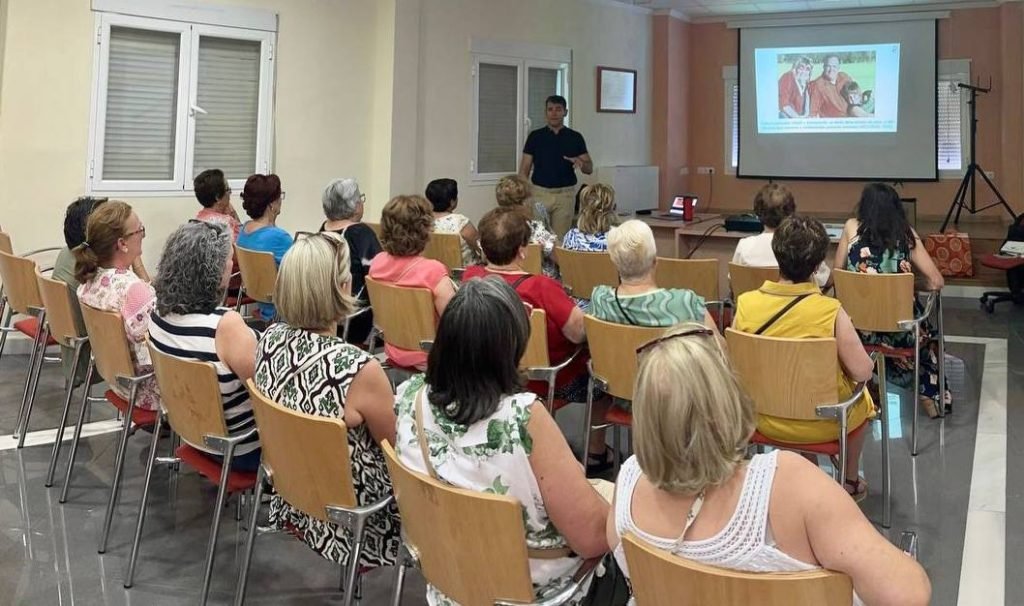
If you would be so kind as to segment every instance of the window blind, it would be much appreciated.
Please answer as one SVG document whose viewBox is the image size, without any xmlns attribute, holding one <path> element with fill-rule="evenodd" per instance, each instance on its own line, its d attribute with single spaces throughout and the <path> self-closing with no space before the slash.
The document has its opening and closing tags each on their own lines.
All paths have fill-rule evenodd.
<svg viewBox="0 0 1024 606">
<path fill-rule="evenodd" d="M 732 103 L 731 122 L 732 126 L 731 137 L 731 167 L 736 168 L 738 165 L 739 117 L 739 88 L 738 84 L 732 84 Z"/>
<path fill-rule="evenodd" d="M 478 72 L 478 90 L 477 173 L 516 173 L 519 150 L 517 148 L 518 76 L 518 67 L 513 65 L 491 64 L 480 62 Z"/>
<path fill-rule="evenodd" d="M 963 168 L 962 132 L 961 115 L 962 105 L 960 95 L 960 89 L 956 87 L 957 78 L 940 76 L 937 82 L 937 134 L 938 168 L 942 170 L 959 170 Z"/>
<path fill-rule="evenodd" d="M 549 68 L 529 67 L 528 72 L 527 113 L 532 129 L 537 129 L 546 124 L 546 102 L 547 97 L 558 93 L 559 70 Z"/>
<path fill-rule="evenodd" d="M 180 52 L 180 34 L 120 27 L 111 27 L 110 39 L 102 173 L 105 180 L 172 180 L 174 176 L 177 95 Z"/>
</svg>

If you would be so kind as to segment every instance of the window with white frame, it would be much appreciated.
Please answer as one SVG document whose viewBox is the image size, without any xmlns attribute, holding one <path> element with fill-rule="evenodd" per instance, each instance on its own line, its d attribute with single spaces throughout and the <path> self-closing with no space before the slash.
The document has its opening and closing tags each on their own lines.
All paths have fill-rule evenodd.
<svg viewBox="0 0 1024 606">
<path fill-rule="evenodd" d="M 969 109 L 967 105 L 967 96 L 955 84 L 970 82 L 970 60 L 940 60 L 938 64 L 937 91 L 937 162 L 940 178 L 959 178 L 963 176 L 969 161 Z M 723 68 L 725 129 L 724 142 L 726 172 L 734 174 L 738 163 L 739 135 L 739 88 L 735 65 Z"/>
<path fill-rule="evenodd" d="M 191 189 L 193 176 L 206 169 L 221 168 L 233 187 L 240 187 L 253 172 L 269 172 L 274 31 L 170 19 L 165 10 L 155 17 L 98 12 L 88 186 L 95 193 L 178 194 Z M 181 16 L 187 18 L 196 12 L 185 9 Z"/>
<path fill-rule="evenodd" d="M 522 148 L 529 131 L 545 125 L 545 101 L 548 96 L 558 94 L 568 99 L 571 51 L 557 47 L 478 40 L 472 40 L 472 96 L 473 102 L 471 159 L 469 169 L 473 181 L 491 181 L 517 171 Z"/>
</svg>

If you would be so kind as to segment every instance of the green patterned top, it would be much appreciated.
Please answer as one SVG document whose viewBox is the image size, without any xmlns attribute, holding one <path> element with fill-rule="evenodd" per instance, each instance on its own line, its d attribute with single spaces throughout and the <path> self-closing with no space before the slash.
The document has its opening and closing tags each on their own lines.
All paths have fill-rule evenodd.
<svg viewBox="0 0 1024 606">
<path fill-rule="evenodd" d="M 591 300 L 590 313 L 600 320 L 622 324 L 632 324 L 649 327 L 668 327 L 686 321 L 703 322 L 706 313 L 705 300 L 689 289 L 667 289 L 659 288 L 646 293 L 631 295 L 619 295 L 616 302 L 615 286 L 601 285 L 594 288 Z"/>
</svg>

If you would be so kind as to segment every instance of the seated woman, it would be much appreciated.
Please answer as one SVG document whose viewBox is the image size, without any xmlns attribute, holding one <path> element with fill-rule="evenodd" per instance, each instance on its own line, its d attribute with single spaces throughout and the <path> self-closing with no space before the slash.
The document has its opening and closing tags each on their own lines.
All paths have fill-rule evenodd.
<svg viewBox="0 0 1024 606">
<path fill-rule="evenodd" d="M 745 572 L 794 572 L 825 568 L 850 575 L 856 596 L 873 605 L 923 606 L 930 602 L 930 583 L 922 567 L 882 537 L 835 481 L 797 454 L 778 450 L 744 459 L 757 416 L 710 332 L 700 324 L 686 323 L 641 350 L 633 410 L 636 455 L 625 461 L 618 477 L 612 511 L 607 520 L 608 541 L 623 572 L 629 573 L 620 538 L 627 533 L 657 548 L 692 561 Z"/>
<path fill-rule="evenodd" d="M 542 273 L 547 276 L 559 281 L 560 277 L 555 256 L 555 249 L 558 243 L 558 239 L 548 226 L 547 213 L 542 203 L 534 202 L 532 211 L 528 205 L 532 199 L 532 191 L 530 183 L 520 175 L 509 175 L 500 179 L 496 187 L 496 200 L 499 207 L 509 207 L 518 209 L 523 216 L 529 221 L 530 229 L 529 244 L 536 244 L 540 246 L 542 255 Z"/>
<path fill-rule="evenodd" d="M 337 338 L 337 324 L 353 310 L 355 302 L 349 295 L 351 277 L 349 251 L 344 240 L 332 233 L 324 233 L 298 240 L 282 259 L 274 294 L 281 321 L 270 326 L 259 341 L 254 378 L 255 386 L 265 394 L 277 394 L 276 403 L 304 414 L 342 419 L 346 425 L 354 492 L 360 506 L 370 505 L 393 493 L 380 442 L 395 440 L 394 395 L 380 364 L 372 355 Z M 270 504 L 270 525 L 291 527 L 313 551 L 334 562 L 350 562 L 351 544 L 347 532 L 330 523 L 306 516 L 275 495 Z M 357 567 L 395 566 L 400 538 L 400 523 L 396 503 L 392 503 L 381 513 L 367 520 L 365 540 Z"/>
<path fill-rule="evenodd" d="M 84 241 L 73 249 L 75 260 L 75 278 L 80 283 L 77 292 L 79 302 L 101 310 L 120 314 L 124 322 L 134 369 L 138 376 L 152 371 L 151 359 L 145 340 L 148 330 L 150 314 L 156 303 L 154 290 L 147 280 L 136 273 L 136 267 L 145 275 L 140 261 L 145 228 L 131 206 L 121 201 L 108 201 L 99 206 L 89 215 Z M 160 400 L 156 381 L 151 379 L 142 384 L 136 393 L 136 406 L 148 410 L 157 410 Z M 128 399 L 128 391 L 119 384 L 109 386 L 123 398 Z"/>
<path fill-rule="evenodd" d="M 403 465 L 457 487 L 484 492 L 498 492 L 516 499 L 522 506 L 526 545 L 532 550 L 549 551 L 549 558 L 530 558 L 530 572 L 538 599 L 564 586 L 583 559 L 599 556 L 609 551 L 603 528 L 610 507 L 588 483 L 555 421 L 534 394 L 523 391 L 518 366 L 529 339 L 529 324 L 526 311 L 513 289 L 496 277 L 469 280 L 455 295 L 441 319 L 425 375 L 417 375 L 399 387 L 395 403 L 398 417 L 396 451 Z M 449 604 L 445 595 L 428 584 L 426 597 L 430 605 Z M 430 439 L 428 462 L 418 443 Z"/>
<path fill-rule="evenodd" d="M 525 258 L 525 252 L 530 236 L 530 226 L 519 209 L 512 207 L 499 207 L 488 212 L 480 221 L 481 244 L 488 264 L 468 268 L 463 275 L 464 282 L 473 278 L 494 275 L 508 282 L 526 304 L 546 312 L 548 353 L 552 364 L 557 365 L 569 358 L 586 339 L 584 325 L 584 314 L 565 292 L 560 283 L 546 276 L 533 275 L 523 270 L 520 264 Z M 586 366 L 588 356 L 582 353 L 558 373 L 555 388 L 555 397 L 570 402 L 586 402 L 589 377 Z M 597 474 L 609 469 L 612 464 L 604 439 L 604 430 L 592 432 L 588 448 L 589 453 L 588 474 Z M 594 415 L 595 422 L 603 420 L 607 405 L 607 399 L 595 400 Z M 548 395 L 548 385 L 543 382 L 531 382 L 529 388 L 537 394 Z"/>
<path fill-rule="evenodd" d="M 464 215 L 454 212 L 458 204 L 458 189 L 457 182 L 452 179 L 443 178 L 434 180 L 429 183 L 425 191 L 425 196 L 433 206 L 434 222 L 434 232 L 458 234 L 462 237 L 461 243 L 462 261 L 465 267 L 480 263 L 481 255 L 478 242 L 479 236 L 475 227 L 469 219 Z"/>
<path fill-rule="evenodd" d="M 705 307 L 704 299 L 688 289 L 666 289 L 658 287 L 655 280 L 656 256 L 655 240 L 651 228 L 644 222 L 637 220 L 629 220 L 609 232 L 607 238 L 608 250 L 619 274 L 620 282 L 619 286 L 599 285 L 593 291 L 590 308 L 590 313 L 599 319 L 620 324 L 653 327 L 667 327 L 686 321 L 702 322 L 717 334 L 717 325 Z"/>
<path fill-rule="evenodd" d="M 284 254 L 292 244 L 292 237 L 283 229 L 276 226 L 276 220 L 280 213 L 284 194 L 279 177 L 274 174 L 267 175 L 255 174 L 248 178 L 242 191 L 243 208 L 252 219 L 241 226 L 237 241 L 237 247 L 253 250 L 272 253 L 275 261 L 279 266 Z M 276 317 L 275 306 L 269 303 L 260 303 L 258 307 L 262 318 L 268 322 Z"/>
<path fill-rule="evenodd" d="M 374 231 L 362 221 L 365 203 L 365 195 L 361 193 L 359 186 L 355 179 L 336 179 L 327 185 L 322 195 L 322 203 L 326 221 L 319 227 L 321 232 L 329 231 L 341 235 L 348 245 L 351 259 L 352 293 L 362 306 L 369 306 L 369 299 L 365 289 L 365 277 L 368 273 L 371 262 L 382 249 Z M 365 343 L 372 328 L 372 310 L 354 318 L 349 325 L 348 342 L 355 344 Z M 339 337 L 344 329 L 339 327 Z"/>
<path fill-rule="evenodd" d="M 816 220 L 795 214 L 785 220 L 776 231 L 772 246 L 779 263 L 780 282 L 765 281 L 759 290 L 747 292 L 739 296 L 733 326 L 736 330 L 773 337 L 800 338 L 835 337 L 840 365 L 837 381 L 839 399 L 844 400 L 851 396 L 856 382 L 867 381 L 872 377 L 873 362 L 866 352 L 849 317 L 837 300 L 823 295 L 813 280 L 813 273 L 828 253 L 828 237 L 823 226 Z M 760 415 L 757 422 L 757 429 L 770 439 L 793 444 L 811 444 L 835 440 L 838 436 L 838 424 L 831 420 L 797 421 Z M 857 475 L 860 455 L 867 432 L 861 431 L 849 440 L 845 476 L 845 488 L 858 502 L 867 496 L 867 483 Z M 848 414 L 849 432 L 854 431 L 874 415 L 874 404 L 866 389 L 861 400 L 850 408 Z"/>
<path fill-rule="evenodd" d="M 164 353 L 186 359 L 212 363 L 216 369 L 225 421 L 229 437 L 242 435 L 255 425 L 248 391 L 243 383 L 254 375 L 257 333 L 247 326 L 238 312 L 220 306 L 230 279 L 232 264 L 232 233 L 226 225 L 193 220 L 183 225 L 169 236 L 162 253 L 154 286 L 158 303 L 149 323 L 149 339 L 154 348 Z M 260 461 L 260 448 L 258 436 L 254 435 L 236 446 L 232 468 L 243 471 L 257 471 Z M 193 447 L 218 459 L 218 454 L 204 445 L 189 443 Z"/>
<path fill-rule="evenodd" d="M 449 276 L 447 267 L 438 261 L 421 256 L 433 229 L 433 209 L 426 200 L 418 196 L 397 196 L 388 202 L 382 211 L 381 226 L 381 237 L 384 250 L 373 259 L 369 269 L 369 276 L 376 280 L 396 286 L 426 288 L 433 293 L 436 317 L 440 317 L 455 291 L 455 286 Z M 426 368 L 427 354 L 422 351 L 404 350 L 386 343 L 385 350 L 388 358 L 397 366 L 422 370 Z"/>
<path fill-rule="evenodd" d="M 196 219 L 204 221 L 223 224 L 228 227 L 232 235 L 232 241 L 237 239 L 240 231 L 241 225 L 238 215 L 230 201 L 232 191 L 222 170 L 218 169 L 207 169 L 198 174 L 194 179 L 194 194 L 203 208 L 198 212 Z"/>
<path fill-rule="evenodd" d="M 918 236 L 908 222 L 898 193 L 888 184 L 874 183 L 865 186 L 854 218 L 846 222 L 835 256 L 835 267 L 863 273 L 911 273 L 916 271 L 923 280 L 925 289 L 937 291 L 943 288 L 944 280 Z M 938 349 L 935 331 L 929 323 L 922 323 L 919 343 L 915 345 L 913 333 L 883 333 L 861 332 L 860 337 L 865 344 L 904 348 L 918 347 L 920 351 L 919 381 L 919 402 L 930 418 L 938 417 L 937 401 L 939 397 L 938 374 Z M 914 360 L 889 359 L 886 365 L 888 380 L 904 388 L 913 388 Z M 951 393 L 947 390 L 943 398 L 945 406 L 952 403 Z M 916 312 L 922 312 L 921 303 L 915 303 Z"/>
<path fill-rule="evenodd" d="M 775 230 L 784 219 L 794 214 L 796 210 L 795 200 L 789 189 L 782 185 L 771 183 L 761 188 L 755 196 L 753 207 L 764 228 L 762 233 L 740 239 L 737 244 L 732 263 L 754 267 L 776 267 L 778 263 L 772 250 L 772 242 Z M 815 270 L 814 281 L 821 288 L 829 283 L 831 270 L 824 262 Z"/>
<path fill-rule="evenodd" d="M 609 230 L 619 221 L 615 211 L 615 193 L 613 187 L 600 183 L 583 187 L 580 194 L 581 208 L 576 227 L 570 229 L 563 238 L 562 247 L 568 250 L 591 252 L 602 252 L 608 249 L 607 238 Z"/>
</svg>

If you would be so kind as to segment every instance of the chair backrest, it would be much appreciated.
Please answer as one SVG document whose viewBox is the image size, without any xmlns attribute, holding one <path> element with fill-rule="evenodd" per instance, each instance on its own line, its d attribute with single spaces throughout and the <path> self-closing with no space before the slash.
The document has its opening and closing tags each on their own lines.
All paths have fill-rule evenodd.
<svg viewBox="0 0 1024 606">
<path fill-rule="evenodd" d="M 267 303 L 272 303 L 277 275 L 277 265 L 271 252 L 257 251 L 236 246 L 236 256 L 244 287 L 247 295 L 258 302 Z"/>
<path fill-rule="evenodd" d="M 382 445 L 400 511 L 405 539 L 417 552 L 421 571 L 426 580 L 455 602 L 462 604 L 493 604 L 498 600 L 527 603 L 535 601 L 527 556 L 521 505 L 511 497 L 467 490 L 445 485 L 432 478 L 409 469 L 399 462 L 391 445 L 386 442 Z"/>
<path fill-rule="evenodd" d="M 5 232 L 0 231 L 0 252 L 5 252 L 9 254 L 13 254 L 13 248 L 11 238 L 9 234 Z"/>
<path fill-rule="evenodd" d="M 816 406 L 838 403 L 838 356 L 835 338 L 812 338 L 800 339 L 772 337 L 741 332 L 728 327 L 726 334 L 730 359 L 742 386 L 754 402 L 758 413 L 782 418 L 800 420 L 820 420 L 815 413 Z"/>
<path fill-rule="evenodd" d="M 638 368 L 637 362 L 636 349 L 648 342 L 663 335 L 666 328 L 643 327 L 619 324 L 603 321 L 587 314 L 585 318 L 585 328 L 591 359 L 593 374 L 607 383 L 606 392 L 615 397 L 632 401 L 635 381 Z"/>
<path fill-rule="evenodd" d="M 16 313 L 29 314 L 34 309 L 41 309 L 43 305 L 37 281 L 37 265 L 33 260 L 0 251 L 0 278 L 4 286 L 4 291 L 9 303 Z"/>
<path fill-rule="evenodd" d="M 902 332 L 898 325 L 900 321 L 912 320 L 914 316 L 914 277 L 912 273 L 889 274 L 869 274 L 835 269 L 833 273 L 836 298 L 842 303 L 843 308 L 850 317 L 855 327 L 860 330 L 880 332 Z"/>
<path fill-rule="evenodd" d="M 543 309 L 535 308 L 530 312 L 529 320 L 530 326 L 530 335 L 528 343 L 520 364 L 521 368 L 542 368 L 551 366 L 548 347 L 546 313 Z"/>
<path fill-rule="evenodd" d="M 37 282 L 42 302 L 47 312 L 46 319 L 54 339 L 63 344 L 68 344 L 76 338 L 84 336 L 80 331 L 76 320 L 77 314 L 76 309 L 78 305 L 77 300 L 72 298 L 69 286 L 64 282 L 45 277 L 36 273 Z"/>
<path fill-rule="evenodd" d="M 435 310 L 432 291 L 424 288 L 401 287 L 379 281 L 367 276 L 365 282 L 371 305 L 374 311 L 374 323 L 382 331 L 385 342 L 401 349 L 419 351 L 421 341 L 434 341 L 436 329 Z"/>
<path fill-rule="evenodd" d="M 326 511 L 327 506 L 354 507 L 357 503 L 352 480 L 346 425 L 341 419 L 310 415 L 289 409 L 269 399 L 249 379 L 246 383 L 250 395 L 262 450 L 262 465 L 271 472 L 275 492 L 293 507 L 321 521 L 329 521 Z"/>
<path fill-rule="evenodd" d="M 542 253 L 540 244 L 528 244 L 526 247 L 526 257 L 520 265 L 522 270 L 534 275 L 542 275 Z"/>
<path fill-rule="evenodd" d="M 759 289 L 766 280 L 771 281 L 779 281 L 779 272 L 778 267 L 757 267 L 742 265 L 730 262 L 729 267 L 730 284 L 732 293 L 734 299 L 746 292 Z"/>
<path fill-rule="evenodd" d="M 719 288 L 719 262 L 718 258 L 706 259 L 680 259 L 657 257 L 655 279 L 658 286 L 663 288 L 690 289 L 707 301 L 721 300 Z"/>
<path fill-rule="evenodd" d="M 436 260 L 442 263 L 450 270 L 459 269 L 464 267 L 461 249 L 462 238 L 460 234 L 442 233 L 436 231 L 431 233 L 424 250 L 422 254 L 425 258 Z"/>
<path fill-rule="evenodd" d="M 703 604 L 719 606 L 745 606 L 752 603 L 761 606 L 816 606 L 824 604 L 839 606 L 848 606 L 852 604 L 853 589 L 850 577 L 844 574 L 826 570 L 819 570 L 785 573 L 756 573 L 736 571 L 707 565 L 681 558 L 627 534 L 622 539 L 629 570 L 632 589 L 638 606 L 664 606 L 680 604 Z"/>
<path fill-rule="evenodd" d="M 618 272 L 608 252 L 585 252 L 569 250 L 559 247 L 556 253 L 558 263 L 564 285 L 571 289 L 571 294 L 577 298 L 590 299 L 594 287 L 601 285 L 615 286 L 619 283 Z"/>
<path fill-rule="evenodd" d="M 87 304 L 80 302 L 80 306 L 84 323 L 97 370 L 102 378 L 110 385 L 114 385 L 118 376 L 129 378 L 136 376 L 128 343 L 128 339 L 123 320 L 119 313 L 100 310 Z"/>
<path fill-rule="evenodd" d="M 204 436 L 228 437 L 217 372 L 212 363 L 185 359 L 162 352 L 150 342 L 149 347 L 154 371 L 161 395 L 161 402 L 173 430 L 187 442 L 200 445 L 204 444 Z"/>
</svg>

